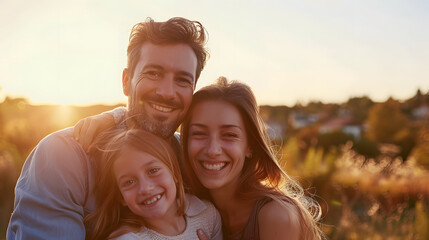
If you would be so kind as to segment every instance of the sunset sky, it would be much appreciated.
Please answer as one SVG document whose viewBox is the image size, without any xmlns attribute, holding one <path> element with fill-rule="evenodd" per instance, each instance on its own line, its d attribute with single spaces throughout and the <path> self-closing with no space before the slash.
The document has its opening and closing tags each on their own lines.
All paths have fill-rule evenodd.
<svg viewBox="0 0 429 240">
<path fill-rule="evenodd" d="M 208 47 L 211 55 L 198 83 L 197 88 L 210 84 L 220 75 L 245 82 L 253 88 L 260 104 L 283 105 L 293 105 L 297 102 L 305 103 L 312 100 L 320 100 L 324 102 L 342 102 L 353 96 L 367 95 L 376 101 L 384 101 L 390 96 L 399 99 L 410 98 L 419 88 L 425 93 L 429 91 L 429 0 L 361 0 L 357 1 L 337 0 L 251 0 L 243 1 L 219 0 L 215 1 L 201 0 L 190 1 L 146 0 L 120 1 L 116 0 L 0 0 L 0 102 L 5 96 L 26 97 L 34 104 L 85 104 L 125 102 L 121 87 L 121 74 L 126 62 L 126 50 L 130 30 L 133 25 L 150 17 L 157 21 L 164 21 L 175 16 L 201 21 L 209 33 Z"/>
</svg>

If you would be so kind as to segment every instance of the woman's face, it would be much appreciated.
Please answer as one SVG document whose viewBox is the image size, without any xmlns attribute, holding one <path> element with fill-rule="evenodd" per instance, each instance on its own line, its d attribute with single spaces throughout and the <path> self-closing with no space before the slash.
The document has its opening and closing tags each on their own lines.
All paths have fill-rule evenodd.
<svg viewBox="0 0 429 240">
<path fill-rule="evenodd" d="M 220 100 L 210 100 L 199 103 L 193 110 L 189 126 L 188 153 L 191 164 L 198 178 L 202 185 L 210 190 L 218 190 L 227 187 L 234 187 L 241 173 L 246 156 L 250 156 L 251 152 L 248 146 L 247 135 L 242 118 L 238 109 L 231 104 Z"/>
</svg>

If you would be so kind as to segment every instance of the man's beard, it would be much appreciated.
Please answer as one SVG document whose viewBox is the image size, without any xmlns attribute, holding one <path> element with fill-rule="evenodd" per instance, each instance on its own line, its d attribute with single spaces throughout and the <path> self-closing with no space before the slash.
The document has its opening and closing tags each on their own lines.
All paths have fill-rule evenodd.
<svg viewBox="0 0 429 240">
<path fill-rule="evenodd" d="M 161 120 L 154 119 L 149 116 L 146 111 L 143 104 L 147 104 L 146 102 L 141 104 L 133 100 L 137 98 L 130 98 L 128 106 L 128 114 L 127 119 L 131 120 L 134 125 L 134 127 L 142 129 L 164 138 L 171 137 L 177 127 L 175 122 L 169 124 Z"/>
</svg>

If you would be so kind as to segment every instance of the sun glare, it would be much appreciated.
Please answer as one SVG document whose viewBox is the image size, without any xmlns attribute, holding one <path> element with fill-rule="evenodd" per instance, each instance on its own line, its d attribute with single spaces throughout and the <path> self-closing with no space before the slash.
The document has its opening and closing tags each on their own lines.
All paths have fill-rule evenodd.
<svg viewBox="0 0 429 240">
<path fill-rule="evenodd" d="M 66 126 L 70 126 L 74 124 L 74 116 L 71 106 L 67 105 L 59 105 L 57 108 L 55 116 L 56 115 L 57 117 L 56 122 L 59 124 Z"/>
</svg>

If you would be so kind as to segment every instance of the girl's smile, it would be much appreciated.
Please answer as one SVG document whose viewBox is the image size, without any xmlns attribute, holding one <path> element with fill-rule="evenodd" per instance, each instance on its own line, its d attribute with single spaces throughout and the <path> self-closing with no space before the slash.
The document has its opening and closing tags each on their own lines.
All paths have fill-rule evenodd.
<svg viewBox="0 0 429 240">
<path fill-rule="evenodd" d="M 139 151 L 131 147 L 124 147 L 119 158 L 114 163 L 113 168 L 116 179 L 123 198 L 123 204 L 129 207 L 131 211 L 140 216 L 147 222 L 156 219 L 167 219 L 173 217 L 176 213 L 178 207 L 176 199 L 176 185 L 172 174 L 164 163 L 148 153 Z"/>
</svg>

